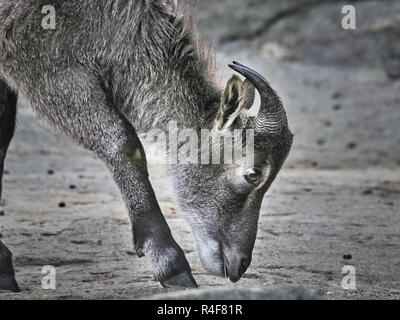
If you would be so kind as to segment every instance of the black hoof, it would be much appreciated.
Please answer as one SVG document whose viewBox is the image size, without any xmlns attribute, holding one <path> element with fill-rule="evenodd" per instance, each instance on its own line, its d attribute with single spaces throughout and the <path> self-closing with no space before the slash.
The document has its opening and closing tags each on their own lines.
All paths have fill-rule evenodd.
<svg viewBox="0 0 400 320">
<path fill-rule="evenodd" d="M 0 275 L 0 290 L 4 290 L 9 291 L 16 293 L 21 291 L 19 287 L 17 282 L 13 276 L 9 275 Z"/>
<path fill-rule="evenodd" d="M 6 246 L 0 240 L 0 290 L 5 290 L 15 292 L 21 292 L 14 276 L 15 274 L 13 267 L 12 260 L 12 254 Z"/>
<path fill-rule="evenodd" d="M 171 278 L 165 281 L 160 281 L 161 285 L 166 288 L 173 287 L 195 288 L 199 287 L 198 286 L 194 278 L 190 272 L 186 271 L 184 271 L 184 272 L 174 276 Z"/>
</svg>

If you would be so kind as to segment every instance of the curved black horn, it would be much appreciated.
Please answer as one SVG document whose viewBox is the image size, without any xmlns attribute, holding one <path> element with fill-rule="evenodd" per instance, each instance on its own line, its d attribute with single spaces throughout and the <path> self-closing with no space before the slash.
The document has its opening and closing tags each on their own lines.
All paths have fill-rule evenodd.
<svg viewBox="0 0 400 320">
<path fill-rule="evenodd" d="M 256 120 L 256 131 L 262 133 L 266 132 L 267 133 L 276 134 L 280 132 L 282 127 L 287 125 L 287 117 L 282 103 L 276 92 L 271 87 L 266 79 L 260 74 L 246 66 L 235 61 L 233 64 L 229 64 L 229 67 L 242 75 L 254 85 L 259 93 L 261 98 L 261 104 L 259 113 Z"/>
</svg>

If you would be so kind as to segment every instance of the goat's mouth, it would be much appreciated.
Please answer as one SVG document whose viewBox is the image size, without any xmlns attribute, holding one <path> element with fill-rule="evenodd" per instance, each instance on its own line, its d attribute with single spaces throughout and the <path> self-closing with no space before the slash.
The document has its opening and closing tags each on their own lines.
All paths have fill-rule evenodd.
<svg viewBox="0 0 400 320">
<path fill-rule="evenodd" d="M 213 275 L 227 279 L 229 278 L 229 264 L 227 259 L 223 254 L 222 250 L 216 250 L 213 252 L 208 251 L 203 249 L 204 250 L 200 250 L 200 256 L 203 266 L 207 272 Z"/>
<path fill-rule="evenodd" d="M 208 273 L 225 279 L 229 279 L 230 281 L 235 283 L 239 281 L 249 266 L 251 261 L 251 253 L 246 255 L 246 254 L 237 249 L 226 246 L 220 241 L 210 237 L 197 237 L 197 241 L 199 252 L 201 262 L 204 268 Z"/>
<path fill-rule="evenodd" d="M 229 273 L 227 265 L 226 260 L 223 254 L 222 253 L 221 260 L 222 258 L 223 268 L 223 275 L 225 279 L 228 278 L 229 278 Z"/>
<path fill-rule="evenodd" d="M 226 258 L 222 253 L 222 258 L 221 256 L 222 262 L 222 271 L 221 276 L 226 279 L 228 279 L 232 282 L 234 283 L 238 282 L 241 278 L 245 271 L 239 271 L 239 273 L 232 272 L 228 271 L 230 270 L 230 266 Z"/>
</svg>

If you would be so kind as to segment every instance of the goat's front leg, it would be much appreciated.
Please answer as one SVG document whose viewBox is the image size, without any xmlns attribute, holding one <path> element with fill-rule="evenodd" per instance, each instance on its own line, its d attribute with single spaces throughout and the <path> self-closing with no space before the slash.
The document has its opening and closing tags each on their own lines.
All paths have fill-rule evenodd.
<svg viewBox="0 0 400 320">
<path fill-rule="evenodd" d="M 156 267 L 154 274 L 156 280 L 160 281 L 163 286 L 174 285 L 189 287 L 195 287 L 196 283 L 191 274 L 190 267 L 181 248 L 178 245 L 173 238 L 170 230 L 162 214 L 151 185 L 148 178 L 148 174 L 144 150 L 137 136 L 133 131 L 129 130 L 126 143 L 114 153 L 104 154 L 104 160 L 112 172 L 119 187 L 129 210 L 133 231 L 135 249 L 139 257 L 149 253 Z"/>
<path fill-rule="evenodd" d="M 132 224 L 135 248 L 139 256 L 150 255 L 155 265 L 154 277 L 164 285 L 174 285 L 188 287 L 195 287 L 196 283 L 192 276 L 190 267 L 186 259 L 183 251 L 174 240 L 168 225 L 162 214 L 148 176 L 145 154 L 141 143 L 132 125 L 119 112 L 113 105 L 108 96 L 98 84 L 98 79 L 77 68 L 65 71 L 62 75 L 48 76 L 48 81 L 39 84 L 35 83 L 32 92 L 37 88 L 42 89 L 31 97 L 32 105 L 41 116 L 49 121 L 60 130 L 88 149 L 94 151 L 105 163 L 112 173 L 121 191 L 128 210 Z"/>
</svg>

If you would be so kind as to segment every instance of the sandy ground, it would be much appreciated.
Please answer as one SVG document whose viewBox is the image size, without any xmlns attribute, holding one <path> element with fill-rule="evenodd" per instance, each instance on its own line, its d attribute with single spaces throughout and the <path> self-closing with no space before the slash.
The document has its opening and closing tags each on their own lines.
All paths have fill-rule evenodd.
<svg viewBox="0 0 400 320">
<path fill-rule="evenodd" d="M 296 136 L 294 147 L 285 167 L 264 200 L 252 265 L 242 280 L 236 285 L 209 275 L 202 269 L 190 229 L 179 213 L 168 178 L 160 167 L 150 167 L 152 182 L 161 206 L 176 239 L 185 251 L 199 285 L 203 288 L 227 286 L 260 286 L 298 284 L 318 289 L 330 299 L 400 299 L 400 136 L 398 126 L 400 122 L 400 81 L 390 78 L 386 70 L 378 65 L 350 68 L 326 63 L 312 64 L 304 61 L 271 58 L 271 44 L 267 41 L 267 46 L 242 46 L 234 52 L 229 50 L 232 43 L 217 45 L 217 57 L 222 81 L 231 74 L 225 64 L 233 59 L 245 62 L 264 73 L 281 95 L 287 108 L 290 124 Z M 1 240 L 13 251 L 17 278 L 23 292 L 19 294 L 0 293 L 0 298 L 25 299 L 130 299 L 168 291 L 152 280 L 150 263 L 147 258 L 139 259 L 133 253 L 129 220 L 118 190 L 105 166 L 91 155 L 39 123 L 31 111 L 22 107 L 19 111 L 17 132 L 7 156 L 3 206 L 5 215 L 0 217 Z M 57 289 L 49 291 L 41 289 L 43 265 L 54 265 L 57 271 Z M 346 264 L 356 267 L 357 291 L 347 291 L 342 288 L 342 269 Z M 276 52 L 282 58 L 282 47 L 272 46 Z M 351 260 L 344 260 L 343 255 L 351 255 Z M 211 37 L 218 38 L 218 32 Z"/>
</svg>

